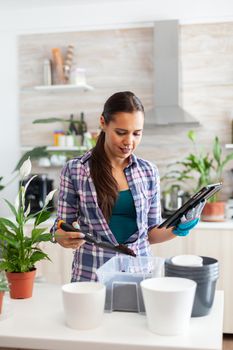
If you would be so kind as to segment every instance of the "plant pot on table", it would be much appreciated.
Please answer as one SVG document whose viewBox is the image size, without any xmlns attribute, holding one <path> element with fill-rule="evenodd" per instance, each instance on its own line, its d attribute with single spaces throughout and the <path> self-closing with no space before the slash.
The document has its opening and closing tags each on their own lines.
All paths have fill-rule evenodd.
<svg viewBox="0 0 233 350">
<path fill-rule="evenodd" d="M 201 219 L 202 221 L 213 222 L 220 222 L 225 221 L 225 207 L 226 203 L 221 201 L 217 201 L 219 202 L 206 203 L 204 207 L 201 215 Z"/>
<path fill-rule="evenodd" d="M 6 274 L 10 287 L 10 297 L 13 299 L 24 299 L 32 297 L 35 275 L 36 273 L 36 269 L 33 270 L 28 272 L 6 272 Z"/>
</svg>

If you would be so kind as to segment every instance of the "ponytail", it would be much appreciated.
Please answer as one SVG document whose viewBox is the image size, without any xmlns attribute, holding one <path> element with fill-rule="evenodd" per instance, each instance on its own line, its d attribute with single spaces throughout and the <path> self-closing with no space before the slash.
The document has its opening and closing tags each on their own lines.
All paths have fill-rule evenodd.
<svg viewBox="0 0 233 350">
<path fill-rule="evenodd" d="M 105 134 L 102 130 L 96 144 L 92 152 L 90 168 L 91 172 L 91 176 L 95 186 L 98 200 L 98 204 L 102 211 L 104 216 L 108 222 L 110 218 L 112 213 L 112 209 L 116 201 L 118 194 L 118 185 L 115 179 L 112 174 L 112 167 L 110 162 L 104 150 Z"/>
</svg>

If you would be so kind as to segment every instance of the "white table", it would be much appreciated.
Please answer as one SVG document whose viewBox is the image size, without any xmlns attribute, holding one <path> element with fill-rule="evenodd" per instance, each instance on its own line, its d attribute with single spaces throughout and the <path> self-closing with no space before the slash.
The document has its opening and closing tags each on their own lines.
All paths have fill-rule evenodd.
<svg viewBox="0 0 233 350">
<path fill-rule="evenodd" d="M 5 310 L 0 320 L 0 347 L 58 350 L 88 350 L 92 349 L 99 350 L 133 349 L 137 350 L 150 349 L 175 350 L 188 349 L 197 350 L 218 350 L 222 348 L 223 304 L 223 291 L 216 291 L 215 301 L 210 315 L 198 318 L 192 318 L 191 321 L 189 334 L 182 336 L 161 336 L 151 333 L 147 328 L 145 316 L 134 313 L 117 312 L 109 313 L 105 313 L 103 322 L 100 327 L 92 330 L 81 331 L 70 329 L 65 325 L 63 311 L 61 290 L 60 286 L 43 283 L 36 283 L 32 298 L 23 300 L 11 300 L 7 295 L 4 304 Z"/>
</svg>

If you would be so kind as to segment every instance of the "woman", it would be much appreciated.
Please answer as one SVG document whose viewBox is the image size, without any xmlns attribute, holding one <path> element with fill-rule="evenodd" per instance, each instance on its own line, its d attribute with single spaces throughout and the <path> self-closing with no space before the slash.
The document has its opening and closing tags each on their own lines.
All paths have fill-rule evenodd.
<svg viewBox="0 0 233 350">
<path fill-rule="evenodd" d="M 117 245 L 123 242 L 138 255 L 143 256 L 151 255 L 150 244 L 166 241 L 173 238 L 177 235 L 187 235 L 190 228 L 196 225 L 199 212 L 194 210 L 188 220 L 184 218 L 185 223 L 180 223 L 176 228 L 162 229 L 155 228 L 161 221 L 160 188 L 159 175 L 156 166 L 145 160 L 135 157 L 134 152 L 142 138 L 144 119 L 144 109 L 140 100 L 130 91 L 114 93 L 106 102 L 100 120 L 101 131 L 96 145 L 93 149 L 82 156 L 70 160 L 63 169 L 61 176 L 59 201 L 58 206 L 57 220 L 61 219 L 74 225 L 78 222 L 81 232 L 66 232 L 54 225 L 53 232 L 54 241 L 58 242 L 62 247 L 75 249 L 72 271 L 72 281 L 88 281 L 97 279 L 95 272 L 97 268 L 116 254 L 111 251 L 102 249 L 82 240 L 84 233 L 88 233 L 99 239 Z"/>
</svg>

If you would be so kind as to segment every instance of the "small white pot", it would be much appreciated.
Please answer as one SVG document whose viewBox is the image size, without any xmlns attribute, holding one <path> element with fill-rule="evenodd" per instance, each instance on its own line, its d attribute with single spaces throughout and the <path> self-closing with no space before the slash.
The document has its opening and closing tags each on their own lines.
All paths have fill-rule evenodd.
<svg viewBox="0 0 233 350">
<path fill-rule="evenodd" d="M 63 304 L 66 324 L 70 327 L 76 329 L 91 329 L 100 326 L 103 317 L 106 291 L 106 286 L 98 282 L 74 282 L 62 286 Z"/>
<path fill-rule="evenodd" d="M 147 321 L 149 329 L 153 332 L 162 335 L 174 335 L 185 334 L 188 330 L 194 299 L 196 287 L 196 282 L 189 279 L 174 277 L 159 277 L 157 278 L 146 279 L 141 282 L 142 293 L 145 305 Z"/>
</svg>

